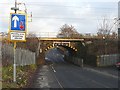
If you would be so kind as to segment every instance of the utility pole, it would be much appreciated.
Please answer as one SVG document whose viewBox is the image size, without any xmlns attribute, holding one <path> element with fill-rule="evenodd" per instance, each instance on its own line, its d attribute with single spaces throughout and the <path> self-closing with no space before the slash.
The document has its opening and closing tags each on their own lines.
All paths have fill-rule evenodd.
<svg viewBox="0 0 120 90">
<path fill-rule="evenodd" d="M 119 52 L 118 51 L 119 55 L 119 60 L 120 58 L 120 0 L 118 3 L 118 50 Z"/>
<path fill-rule="evenodd" d="M 120 0 L 118 3 L 118 39 L 120 39 Z"/>
</svg>

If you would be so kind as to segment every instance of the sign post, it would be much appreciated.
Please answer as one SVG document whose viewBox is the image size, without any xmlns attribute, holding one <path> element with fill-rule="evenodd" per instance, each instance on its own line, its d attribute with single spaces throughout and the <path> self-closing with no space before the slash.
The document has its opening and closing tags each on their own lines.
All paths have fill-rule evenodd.
<svg viewBox="0 0 120 90">
<path fill-rule="evenodd" d="M 26 18 L 26 14 L 21 14 L 13 13 L 9 15 L 11 16 L 10 21 L 9 36 L 10 34 L 9 40 L 14 43 L 14 54 L 13 69 L 13 82 L 16 82 L 16 43 L 19 42 L 25 42 L 26 40 L 26 33 L 27 27 L 26 29 L 27 24 L 26 26 L 27 19 Z"/>
<path fill-rule="evenodd" d="M 18 15 L 17 10 L 19 10 L 19 8 L 17 8 L 17 0 L 15 0 L 15 7 L 10 8 L 15 11 L 15 13 L 11 13 L 10 16 L 10 20 L 9 35 L 9 41 L 13 42 L 14 44 L 14 54 L 13 69 L 13 82 L 16 82 L 16 43 L 19 42 L 25 42 L 26 40 L 26 39 L 27 23 L 26 25 L 27 21 L 26 15 L 27 17 L 26 13 L 22 14 L 19 13 Z"/>
<path fill-rule="evenodd" d="M 16 59 L 15 55 L 16 51 L 16 42 L 14 42 L 14 56 L 13 69 L 13 81 L 16 82 Z"/>
<path fill-rule="evenodd" d="M 9 36 L 10 34 L 9 40 L 14 43 L 14 55 L 13 70 L 13 81 L 16 82 L 16 43 L 19 42 L 25 42 L 26 40 L 26 35 L 27 27 L 26 29 L 27 24 L 26 26 L 27 19 L 26 18 L 26 14 L 21 14 L 13 13 L 9 15 L 11 16 L 10 21 Z"/>
</svg>

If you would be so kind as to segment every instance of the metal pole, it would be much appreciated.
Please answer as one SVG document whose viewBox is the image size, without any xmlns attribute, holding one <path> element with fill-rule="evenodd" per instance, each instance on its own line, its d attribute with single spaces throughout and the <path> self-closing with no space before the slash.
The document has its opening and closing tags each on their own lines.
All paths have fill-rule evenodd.
<svg viewBox="0 0 120 90">
<path fill-rule="evenodd" d="M 16 42 L 14 42 L 14 58 L 13 71 L 13 81 L 16 82 L 16 56 L 15 58 L 16 52 Z"/>
<path fill-rule="evenodd" d="M 16 9 L 17 7 L 17 0 L 15 0 L 15 7 Z M 15 9 L 15 13 L 18 11 Z"/>
<path fill-rule="evenodd" d="M 119 48 L 120 44 L 120 0 L 118 3 L 118 49 L 119 53 L 118 51 L 119 55 L 119 60 L 120 58 L 120 46 Z"/>
<path fill-rule="evenodd" d="M 16 42 L 14 42 L 14 56 L 13 69 L 13 82 L 16 82 L 16 61 L 15 58 L 16 60 L 15 54 L 16 56 Z M 16 9 L 17 7 L 17 0 L 15 0 L 15 7 Z M 18 11 L 15 9 L 15 13 Z"/>
</svg>

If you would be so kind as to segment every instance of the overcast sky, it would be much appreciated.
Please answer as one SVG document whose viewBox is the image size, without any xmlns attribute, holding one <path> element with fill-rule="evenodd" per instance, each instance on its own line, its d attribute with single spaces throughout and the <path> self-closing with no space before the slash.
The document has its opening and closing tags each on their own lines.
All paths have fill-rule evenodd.
<svg viewBox="0 0 120 90">
<path fill-rule="evenodd" d="M 118 15 L 118 1 L 120 0 L 43 0 L 17 0 L 19 4 L 20 3 L 25 3 L 26 5 L 28 14 L 30 14 L 31 11 L 33 16 L 32 22 L 29 22 L 28 25 L 28 32 L 57 32 L 59 31 L 61 26 L 65 24 L 73 25 L 79 33 L 96 33 L 99 26 L 98 24 L 102 21 L 103 17 L 105 17 L 110 20 L 111 24 L 115 21 L 113 21 Z M 9 9 L 12 7 L 14 7 L 14 0 L 2 0 L 0 3 L 0 32 L 7 32 L 8 30 L 9 24 L 9 20 L 10 12 L 13 12 Z M 25 6 L 21 5 L 20 7 L 23 11 L 24 7 Z"/>
</svg>

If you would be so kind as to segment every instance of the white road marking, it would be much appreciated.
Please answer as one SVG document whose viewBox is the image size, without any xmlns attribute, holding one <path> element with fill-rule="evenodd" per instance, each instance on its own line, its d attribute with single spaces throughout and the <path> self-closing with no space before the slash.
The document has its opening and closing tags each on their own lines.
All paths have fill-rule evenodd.
<svg viewBox="0 0 120 90">
<path fill-rule="evenodd" d="M 57 78 L 55 74 L 54 75 L 54 76 L 56 80 L 60 86 L 62 89 L 63 87 Z"/>
<path fill-rule="evenodd" d="M 53 66 L 51 66 L 54 72 L 56 72 L 56 71 Z"/>
<path fill-rule="evenodd" d="M 63 87 L 57 78 L 54 72 L 54 76 L 60 87 L 63 88 Z M 56 72 L 56 71 L 52 65 L 54 64 L 50 65 L 53 71 Z"/>
</svg>

